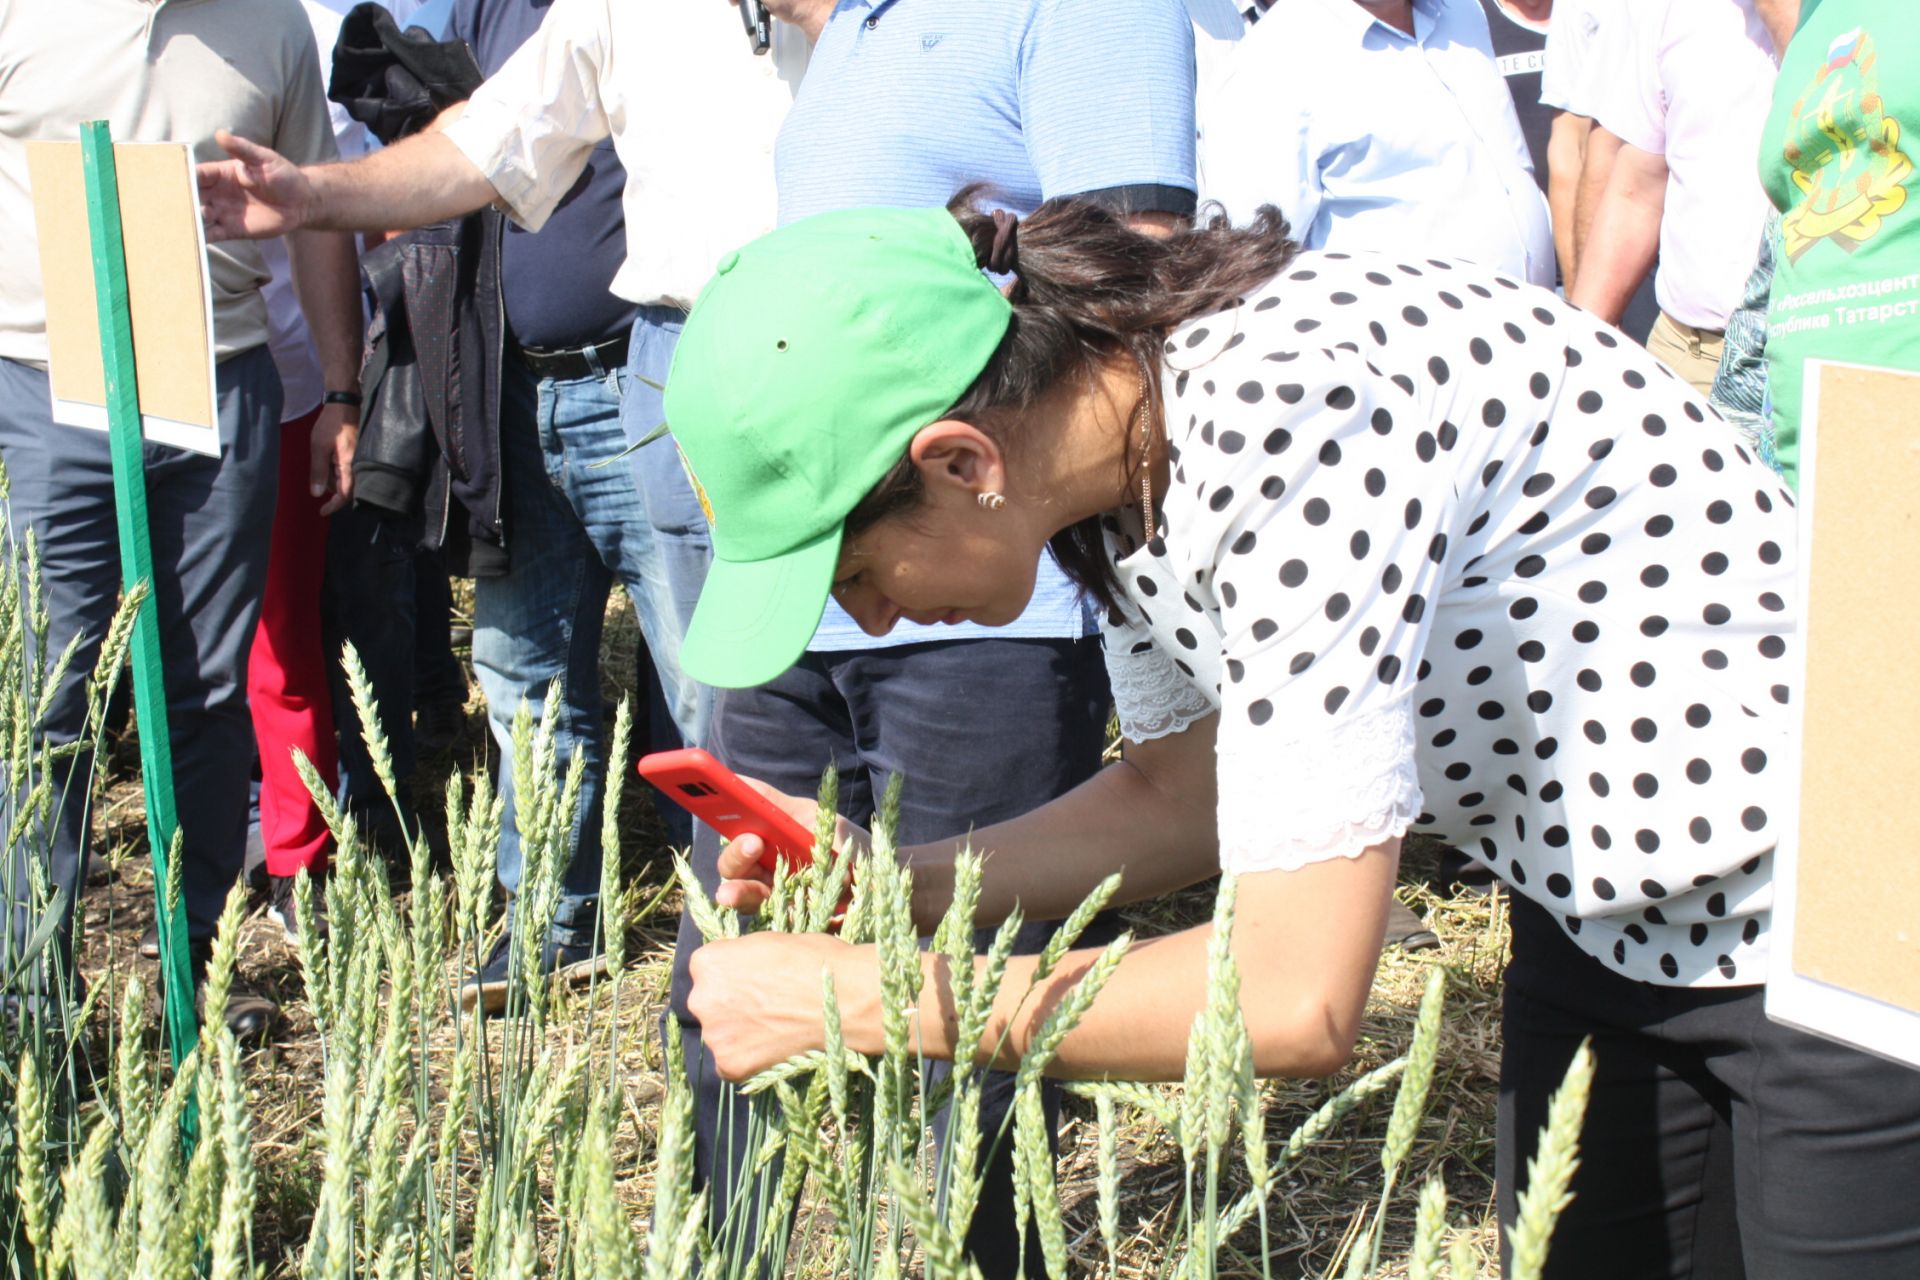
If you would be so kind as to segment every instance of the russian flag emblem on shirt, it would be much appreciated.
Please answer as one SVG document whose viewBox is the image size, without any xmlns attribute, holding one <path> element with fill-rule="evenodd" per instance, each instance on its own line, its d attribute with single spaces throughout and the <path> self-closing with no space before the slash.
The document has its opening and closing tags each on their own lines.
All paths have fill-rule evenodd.
<svg viewBox="0 0 1920 1280">
<path fill-rule="evenodd" d="M 1851 31 L 1836 37 L 1829 47 L 1826 65 L 1827 71 L 1834 71 L 1850 63 L 1857 54 L 1860 46 L 1862 33 L 1860 28 L 1856 28 Z"/>
</svg>

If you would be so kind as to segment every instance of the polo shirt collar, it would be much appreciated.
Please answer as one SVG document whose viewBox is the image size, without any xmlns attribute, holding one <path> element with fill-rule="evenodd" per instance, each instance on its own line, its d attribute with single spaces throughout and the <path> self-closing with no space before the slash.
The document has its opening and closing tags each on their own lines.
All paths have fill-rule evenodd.
<svg viewBox="0 0 1920 1280">
<path fill-rule="evenodd" d="M 1330 21 L 1357 42 L 1376 28 L 1391 40 L 1424 45 L 1437 24 L 1446 0 L 1412 0 L 1411 6 L 1414 12 L 1414 34 L 1410 35 L 1384 22 L 1353 0 L 1320 0 L 1321 6 Z"/>
</svg>

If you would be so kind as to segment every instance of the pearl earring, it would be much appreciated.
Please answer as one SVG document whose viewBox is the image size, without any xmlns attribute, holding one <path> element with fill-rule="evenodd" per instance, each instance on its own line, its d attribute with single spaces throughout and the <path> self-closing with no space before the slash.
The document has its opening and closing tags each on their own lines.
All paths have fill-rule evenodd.
<svg viewBox="0 0 1920 1280">
<path fill-rule="evenodd" d="M 977 502 L 983 508 L 990 510 L 1000 510 L 1005 504 L 1006 500 L 1003 494 L 996 491 L 985 491 L 977 494 Z"/>
</svg>

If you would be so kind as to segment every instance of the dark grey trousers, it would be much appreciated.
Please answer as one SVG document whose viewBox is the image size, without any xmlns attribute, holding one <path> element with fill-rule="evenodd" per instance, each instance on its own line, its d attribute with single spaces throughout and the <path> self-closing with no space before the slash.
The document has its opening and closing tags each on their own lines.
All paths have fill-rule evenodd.
<svg viewBox="0 0 1920 1280">
<path fill-rule="evenodd" d="M 812 794 L 829 762 L 840 767 L 840 811 L 861 824 L 868 823 L 891 775 L 904 778 L 899 840 L 902 845 L 933 841 L 1024 814 L 1085 781 L 1099 769 L 1110 693 L 1099 640 L 990 639 L 925 643 L 863 652 L 807 653 L 789 672 L 756 689 L 718 691 L 707 747 L 734 770 L 797 794 Z M 701 938 L 683 914 L 676 950 L 670 1014 L 682 1020 L 688 1074 L 695 1088 L 696 1168 L 716 1221 L 764 1207 L 730 1205 L 731 1188 L 745 1157 L 748 1106 L 721 1084 L 686 1006 L 689 961 Z M 982 1194 L 965 1246 L 987 1280 L 1010 1278 L 1018 1273 L 1021 1238 L 1014 1228 L 1011 1135 L 998 1136 L 1013 1103 L 1013 1076 L 999 1071 L 986 1073 L 981 1122 L 985 1136 Z M 692 864 L 709 889 L 717 880 L 718 839 L 705 825 L 696 825 Z M 1042 949 L 1055 926 L 1029 921 L 1017 950 L 1028 954 Z M 1118 933 L 1115 924 L 1102 918 L 1083 935 L 1081 945 L 1103 943 Z M 1060 1090 L 1051 1082 L 1043 1095 L 1051 1121 L 1057 1122 Z M 1040 1271 L 1038 1237 L 1029 1230 L 1027 1270 Z M 945 1112 L 933 1119 L 936 1138 L 944 1142 Z M 945 1075 L 945 1064 L 930 1064 L 931 1079 Z"/>
<path fill-rule="evenodd" d="M 258 346 L 216 366 L 221 457 L 211 458 L 163 445 L 144 445 L 145 477 L 177 806 L 183 838 L 183 892 L 193 938 L 211 938 L 227 891 L 240 873 L 244 854 L 253 735 L 246 697 L 247 665 L 264 583 L 277 482 L 281 385 L 266 348 Z M 120 596 L 121 568 L 107 433 L 53 424 L 46 373 L 0 358 L 0 450 L 11 483 L 9 519 L 21 550 L 30 529 L 38 540 L 50 626 L 46 647 L 52 661 L 77 633 L 84 637 L 42 726 L 46 741 L 75 742 L 85 729 L 85 685 Z M 58 768 L 73 770 L 73 786 L 56 774 L 53 830 L 31 841 L 48 860 L 50 883 L 78 893 L 87 845 L 89 755 L 84 753 Z M 25 920 L 25 861 L 17 856 L 5 892 L 15 935 Z"/>
</svg>

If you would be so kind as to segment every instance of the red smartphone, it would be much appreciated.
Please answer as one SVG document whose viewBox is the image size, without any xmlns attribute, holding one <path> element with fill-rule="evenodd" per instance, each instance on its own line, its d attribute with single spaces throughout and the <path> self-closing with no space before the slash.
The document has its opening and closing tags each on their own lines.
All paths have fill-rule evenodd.
<svg viewBox="0 0 1920 1280">
<path fill-rule="evenodd" d="M 812 862 L 813 832 L 761 795 L 711 755 L 698 747 L 650 754 L 638 761 L 638 773 L 694 816 L 730 840 L 749 833 L 760 837 L 768 848 L 760 863 L 771 873 L 783 858 L 792 870 L 807 866 Z"/>
</svg>

